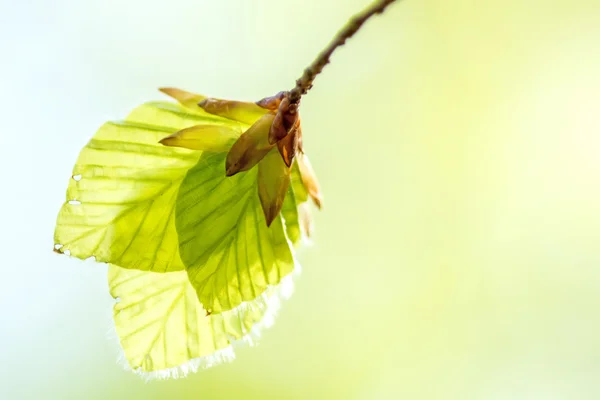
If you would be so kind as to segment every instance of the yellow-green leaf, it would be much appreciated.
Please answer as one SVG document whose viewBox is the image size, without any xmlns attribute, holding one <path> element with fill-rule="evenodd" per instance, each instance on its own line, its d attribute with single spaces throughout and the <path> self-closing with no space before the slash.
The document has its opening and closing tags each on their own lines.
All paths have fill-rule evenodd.
<svg viewBox="0 0 600 400">
<path fill-rule="evenodd" d="M 280 298 L 291 295 L 291 279 L 286 280 L 282 285 L 271 288 L 245 307 L 219 314 L 207 315 L 184 271 L 165 273 L 161 274 L 136 270 L 127 270 L 110 264 L 109 269 L 109 285 L 111 295 L 117 299 L 113 312 L 116 331 L 129 367 L 138 373 L 148 378 L 163 378 L 183 376 L 189 372 L 235 358 L 232 344 L 240 342 L 248 342 L 252 344 L 262 327 L 267 327 L 272 323 L 274 315 L 279 307 Z"/>
<path fill-rule="evenodd" d="M 292 176 L 291 185 L 293 188 L 296 200 L 298 204 L 304 203 L 304 202 L 308 201 L 309 197 L 308 191 L 304 185 L 301 177 L 300 168 L 298 164 L 298 158 L 297 156 L 292 165 L 292 173 L 291 171 Z"/>
<path fill-rule="evenodd" d="M 84 259 L 94 255 L 98 261 L 112 263 L 128 268 L 156 271 L 169 271 L 184 269 L 178 253 L 178 241 L 174 220 L 175 216 L 174 209 L 179 187 L 187 171 L 197 163 L 201 153 L 183 149 L 163 146 L 158 142 L 163 138 L 181 129 L 207 121 L 203 116 L 190 113 L 177 103 L 155 102 L 139 106 L 124 122 L 110 122 L 103 125 L 81 152 L 74 168 L 67 192 L 67 199 L 59 213 L 54 237 L 59 251 Z M 238 124 L 211 115 L 210 123 L 234 126 Z"/>
<path fill-rule="evenodd" d="M 180 254 L 188 272 L 189 278 L 198 295 L 199 300 L 214 314 L 232 309 L 247 301 L 253 300 L 271 286 L 276 285 L 295 268 L 295 262 L 290 243 L 285 233 L 281 215 L 274 220 L 271 226 L 267 226 L 259 200 L 257 186 L 257 168 L 231 177 L 224 177 L 225 153 L 204 153 L 195 167 L 190 170 L 182 183 L 177 201 L 176 223 L 180 244 Z"/>
<path fill-rule="evenodd" d="M 281 214 L 284 221 L 286 234 L 290 241 L 295 245 L 299 245 L 303 235 L 299 212 L 299 208 L 293 188 L 293 185 L 290 185 L 281 210 Z"/>
</svg>

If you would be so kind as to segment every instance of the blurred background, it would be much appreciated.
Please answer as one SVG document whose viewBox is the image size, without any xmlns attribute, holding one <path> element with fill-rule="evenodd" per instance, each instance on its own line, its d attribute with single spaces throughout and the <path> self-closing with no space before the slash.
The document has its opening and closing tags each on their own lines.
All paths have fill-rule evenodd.
<svg viewBox="0 0 600 400">
<path fill-rule="evenodd" d="M 403 0 L 372 20 L 335 56 L 302 104 L 305 146 L 325 192 L 325 208 L 317 215 L 315 244 L 298 254 L 304 268 L 293 295 L 257 348 L 240 348 L 236 361 L 174 381 L 146 383 L 117 364 L 118 342 L 110 337 L 112 304 L 107 288 L 106 266 L 70 259 L 51 252 L 54 225 L 77 154 L 104 120 L 123 118 L 137 104 L 162 97 L 156 87 L 175 86 L 217 97 L 253 101 L 292 87 L 295 79 L 352 14 L 366 6 L 369 1 L 275 0 L 169 0 L 0 0 L 0 112 L 1 120 L 0 171 L 2 183 L 0 239 L 4 247 L 0 285 L 0 399 L 376 399 L 599 399 L 600 395 L 600 4 L 597 0 Z"/>
</svg>

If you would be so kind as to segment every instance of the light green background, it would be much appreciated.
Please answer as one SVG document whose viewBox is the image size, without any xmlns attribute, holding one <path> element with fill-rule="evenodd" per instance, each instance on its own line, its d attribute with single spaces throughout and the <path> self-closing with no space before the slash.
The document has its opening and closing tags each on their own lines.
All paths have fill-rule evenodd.
<svg viewBox="0 0 600 400">
<path fill-rule="evenodd" d="M 237 361 L 176 381 L 145 383 L 117 365 L 118 344 L 110 332 L 111 300 L 106 285 L 106 267 L 61 257 L 51 252 L 53 225 L 77 154 L 103 120 L 121 118 L 142 101 L 162 98 L 155 88 L 170 85 L 224 98 L 255 100 L 288 88 L 347 18 L 367 4 L 366 0 L 210 0 L 0 0 L 0 114 L 2 121 L 0 153 L 2 273 L 0 284 L 0 399 L 184 399 L 600 399 L 600 2 L 596 0 L 540 1 L 404 0 L 370 23 L 336 55 L 302 105 L 304 142 L 323 187 L 326 208 L 317 215 L 315 245 L 298 255 L 304 267 L 297 289 L 257 348 L 240 348 Z"/>
</svg>

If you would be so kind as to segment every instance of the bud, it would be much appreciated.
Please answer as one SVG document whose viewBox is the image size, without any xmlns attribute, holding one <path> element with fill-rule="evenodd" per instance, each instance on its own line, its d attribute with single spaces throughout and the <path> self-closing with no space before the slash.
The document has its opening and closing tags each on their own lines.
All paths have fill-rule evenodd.
<svg viewBox="0 0 600 400">
<path fill-rule="evenodd" d="M 226 160 L 226 175 L 231 176 L 241 171 L 249 170 L 265 157 L 265 155 L 275 146 L 268 143 L 268 137 L 269 131 L 275 116 L 270 112 L 264 115 L 239 137 L 228 152 Z"/>
<path fill-rule="evenodd" d="M 273 221 L 281 211 L 290 182 L 290 169 L 283 161 L 278 152 L 273 149 L 264 158 L 258 165 L 258 194 L 268 227 Z"/>
<path fill-rule="evenodd" d="M 240 136 L 240 130 L 225 126 L 213 125 L 198 125 L 181 130 L 161 140 L 160 143 L 166 146 L 186 148 L 193 150 L 199 150 L 213 152 L 224 152 L 229 150 L 233 144 Z"/>
<path fill-rule="evenodd" d="M 206 98 L 197 104 L 208 113 L 244 123 L 244 124 L 249 125 L 253 124 L 268 111 L 254 103 L 235 101 L 225 100 L 214 98 Z"/>
<path fill-rule="evenodd" d="M 180 89 L 166 87 L 168 88 L 159 88 L 159 91 L 171 97 L 176 100 L 185 107 L 190 108 L 198 108 L 198 103 L 202 101 L 207 98 L 205 96 L 185 91 Z"/>
<path fill-rule="evenodd" d="M 267 97 L 260 100 L 256 102 L 257 105 L 261 107 L 270 111 L 277 111 L 281 102 L 281 101 L 284 97 L 286 93 L 286 92 L 282 91 L 273 96 Z"/>
</svg>

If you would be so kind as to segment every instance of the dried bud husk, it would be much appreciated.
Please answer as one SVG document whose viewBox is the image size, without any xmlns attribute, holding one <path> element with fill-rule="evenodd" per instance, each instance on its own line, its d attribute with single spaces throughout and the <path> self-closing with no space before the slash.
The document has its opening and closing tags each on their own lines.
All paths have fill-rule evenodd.
<svg viewBox="0 0 600 400">
<path fill-rule="evenodd" d="M 281 211 L 290 183 L 291 170 L 283 161 L 277 151 L 273 148 L 258 165 L 258 191 L 259 197 L 264 214 L 267 226 L 270 226 L 273 221 Z"/>
<path fill-rule="evenodd" d="M 289 167 L 291 166 L 298 150 L 298 146 L 299 134 L 301 134 L 300 125 L 300 119 L 297 119 L 295 127 L 291 131 L 288 135 L 278 142 L 277 141 L 277 146 L 280 154 L 286 165 Z"/>
<path fill-rule="evenodd" d="M 273 96 L 267 97 L 264 98 L 256 102 L 257 105 L 261 107 L 270 111 L 277 111 L 281 102 L 281 101 L 284 97 L 286 93 L 286 92 L 282 91 Z"/>
<path fill-rule="evenodd" d="M 167 87 L 165 88 L 159 88 L 159 91 L 171 97 L 176 100 L 182 105 L 187 108 L 198 108 L 198 103 L 206 99 L 206 96 L 201 95 L 185 91 L 180 89 Z"/>
<path fill-rule="evenodd" d="M 298 217 L 301 230 L 304 235 L 308 238 L 312 236 L 314 228 L 312 216 L 310 208 L 307 203 L 303 203 L 298 206 Z"/>
<path fill-rule="evenodd" d="M 203 109 L 211 114 L 238 121 L 251 126 L 253 124 L 268 111 L 254 103 L 226 100 L 214 98 L 207 98 L 197 104 Z"/>
<path fill-rule="evenodd" d="M 303 153 L 298 153 L 297 160 L 301 178 L 303 186 L 305 187 L 316 206 L 320 209 L 322 206 L 322 198 L 317 180 L 315 174 L 309 161 L 307 156 Z"/>
<path fill-rule="evenodd" d="M 288 97 L 284 97 L 281 101 L 274 121 L 269 134 L 269 143 L 275 143 L 282 139 L 289 134 L 296 124 L 299 117 L 298 112 L 296 107 L 291 105 Z"/>
<path fill-rule="evenodd" d="M 240 136 L 230 149 L 226 159 L 226 175 L 231 176 L 241 171 L 245 171 L 250 169 L 263 159 L 266 155 L 275 146 L 268 142 L 268 134 L 274 118 L 274 114 L 269 112 L 263 116 L 257 121 L 246 131 Z"/>
<path fill-rule="evenodd" d="M 268 139 L 269 143 L 274 144 L 286 137 L 288 133 L 284 126 L 282 113 L 277 112 L 274 119 L 272 126 L 271 126 Z"/>
<path fill-rule="evenodd" d="M 240 130 L 225 126 L 213 125 L 198 125 L 181 130 L 161 140 L 160 143 L 166 146 L 188 148 L 186 149 L 199 150 L 213 152 L 224 152 L 229 150 L 233 144 L 240 136 Z"/>
<path fill-rule="evenodd" d="M 298 123 L 298 129 L 297 127 L 298 133 L 297 131 L 298 139 L 298 151 L 304 153 L 303 145 L 302 132 L 302 128 L 300 123 Z"/>
</svg>

